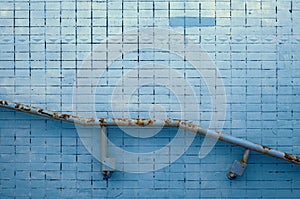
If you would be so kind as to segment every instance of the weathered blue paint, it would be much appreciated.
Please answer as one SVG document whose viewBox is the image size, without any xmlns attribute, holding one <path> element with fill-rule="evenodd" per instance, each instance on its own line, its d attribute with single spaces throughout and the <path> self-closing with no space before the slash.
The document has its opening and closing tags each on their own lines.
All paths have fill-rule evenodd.
<svg viewBox="0 0 300 199">
<path fill-rule="evenodd" d="M 210 17 L 171 17 L 169 21 L 169 25 L 172 27 L 204 27 L 215 26 L 216 24 L 216 18 Z"/>
</svg>

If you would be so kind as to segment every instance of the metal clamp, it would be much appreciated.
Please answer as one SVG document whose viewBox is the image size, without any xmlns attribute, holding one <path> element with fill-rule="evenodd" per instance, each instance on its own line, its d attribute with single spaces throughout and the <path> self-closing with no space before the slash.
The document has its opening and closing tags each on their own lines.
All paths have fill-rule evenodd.
<svg viewBox="0 0 300 199">
<path fill-rule="evenodd" d="M 235 160 L 228 174 L 227 173 L 227 177 L 231 180 L 235 179 L 238 176 L 242 176 L 242 175 L 244 172 L 246 168 L 248 159 L 250 154 L 250 150 L 249 149 L 245 149 L 243 156 L 241 161 Z"/>
</svg>

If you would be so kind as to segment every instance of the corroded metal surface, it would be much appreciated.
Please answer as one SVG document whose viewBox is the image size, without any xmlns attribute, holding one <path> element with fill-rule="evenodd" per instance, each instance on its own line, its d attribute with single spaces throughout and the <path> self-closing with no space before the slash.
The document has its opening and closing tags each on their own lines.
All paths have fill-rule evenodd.
<svg viewBox="0 0 300 199">
<path fill-rule="evenodd" d="M 173 119 L 167 119 L 163 120 L 143 118 L 138 118 L 134 119 L 130 118 L 102 118 L 98 119 L 92 118 L 85 118 L 57 112 L 43 109 L 32 106 L 15 103 L 3 100 L 0 100 L 0 107 L 10 109 L 27 113 L 43 117 L 48 118 L 59 120 L 66 122 L 88 126 L 126 126 L 149 127 L 173 127 L 178 128 L 196 133 L 200 135 L 206 136 L 215 139 L 248 149 L 251 151 L 255 151 L 259 153 L 284 160 L 288 162 L 300 165 L 300 157 L 270 148 L 269 147 L 260 145 L 244 139 L 234 137 L 230 135 L 226 134 L 213 130 L 208 129 L 194 124 L 190 122 Z"/>
</svg>

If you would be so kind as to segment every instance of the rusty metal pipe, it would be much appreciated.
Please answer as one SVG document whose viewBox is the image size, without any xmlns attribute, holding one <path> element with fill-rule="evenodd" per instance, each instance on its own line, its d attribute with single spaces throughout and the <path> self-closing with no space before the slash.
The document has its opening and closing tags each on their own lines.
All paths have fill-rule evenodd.
<svg viewBox="0 0 300 199">
<path fill-rule="evenodd" d="M 186 130 L 205 136 L 212 138 L 251 150 L 263 154 L 283 160 L 291 163 L 300 165 L 300 157 L 277 150 L 258 144 L 252 142 L 244 139 L 239 138 L 213 130 L 207 129 L 189 122 L 178 120 L 174 120 L 168 119 L 164 120 L 150 119 L 138 119 L 116 118 L 102 118 L 98 119 L 92 118 L 86 118 L 60 113 L 31 106 L 0 100 L 0 107 L 4 108 L 23 112 L 43 117 L 48 118 L 59 120 L 66 122 L 88 126 L 131 126 L 154 127 L 173 127 L 182 129 Z"/>
</svg>

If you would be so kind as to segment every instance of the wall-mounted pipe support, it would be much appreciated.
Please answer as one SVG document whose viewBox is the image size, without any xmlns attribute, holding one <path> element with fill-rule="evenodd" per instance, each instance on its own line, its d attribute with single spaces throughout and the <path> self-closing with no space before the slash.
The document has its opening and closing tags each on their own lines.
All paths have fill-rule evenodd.
<svg viewBox="0 0 300 199">
<path fill-rule="evenodd" d="M 244 172 L 246 168 L 248 159 L 250 154 L 250 150 L 249 149 L 245 149 L 242 159 L 240 161 L 236 160 L 234 162 L 227 176 L 230 180 L 234 179 L 238 176 L 242 176 L 242 175 Z"/>
<path fill-rule="evenodd" d="M 107 130 L 105 126 L 101 126 L 101 153 L 102 171 L 104 178 L 105 179 L 106 179 L 110 178 L 112 173 L 115 169 L 115 159 L 110 157 L 108 157 L 107 148 L 108 141 L 107 136 Z"/>
<path fill-rule="evenodd" d="M 244 156 L 248 157 L 248 152 L 253 151 L 273 157 L 295 164 L 300 165 L 300 157 L 290 154 L 274 149 L 258 144 L 252 142 L 241 138 L 239 138 L 213 130 L 207 129 L 205 128 L 186 121 L 171 119 L 162 120 L 154 119 L 147 119 L 115 118 L 102 118 L 98 119 L 92 118 L 86 118 L 60 113 L 31 106 L 0 100 L 0 107 L 14 110 L 36 115 L 39 116 L 59 120 L 66 122 L 88 126 L 136 126 L 145 127 L 143 126 L 152 127 L 173 127 L 178 128 L 199 134 L 205 136 L 212 138 L 238 146 L 242 147 L 246 150 Z"/>
</svg>

